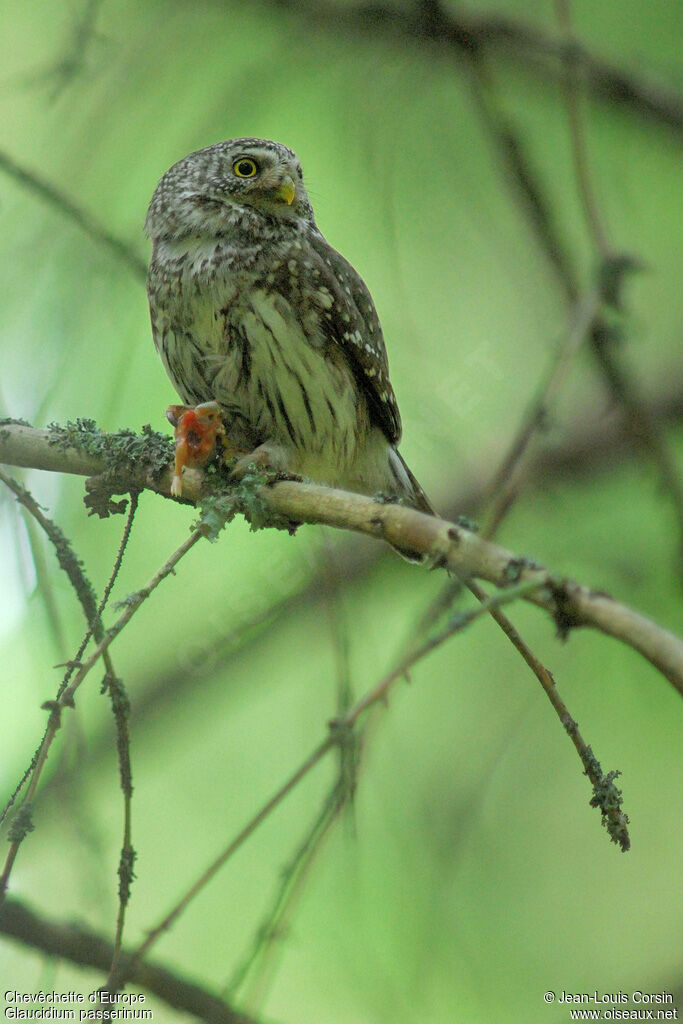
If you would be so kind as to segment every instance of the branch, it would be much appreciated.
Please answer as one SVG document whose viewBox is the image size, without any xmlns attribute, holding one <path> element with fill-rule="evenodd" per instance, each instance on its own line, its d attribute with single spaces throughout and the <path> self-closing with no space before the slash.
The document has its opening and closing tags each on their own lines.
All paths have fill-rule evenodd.
<svg viewBox="0 0 683 1024">
<path fill-rule="evenodd" d="M 620 409 L 613 408 L 609 414 L 592 419 L 585 415 L 570 424 L 571 430 L 560 445 L 538 451 L 530 456 L 526 494 L 546 488 L 554 481 L 569 477 L 573 480 L 588 478 L 609 470 L 617 462 L 622 466 L 635 456 L 633 450 L 624 437 Z M 193 649 L 192 676 L 198 680 L 218 658 L 226 667 L 246 649 L 253 649 L 269 635 L 269 626 L 305 608 L 318 607 L 329 592 L 329 571 L 319 563 L 313 572 L 291 590 L 223 631 L 211 632 L 203 645 Z M 171 659 L 168 663 L 141 677 L 136 706 L 136 721 L 140 724 L 151 714 L 158 715 L 160 708 L 172 704 L 187 684 L 187 669 Z M 336 552 L 336 558 L 343 567 L 344 585 L 366 579 L 375 569 L 380 559 L 389 554 L 382 545 L 369 545 L 349 532 L 344 543 Z M 461 486 L 457 503 L 453 495 L 438 503 L 450 518 L 457 518 L 459 511 L 475 517 L 485 498 L 481 485 L 475 479 Z M 670 378 L 668 382 L 671 390 L 658 396 L 652 408 L 662 422 L 674 425 L 683 422 L 683 395 L 678 395 L 674 386 L 678 382 Z M 78 771 L 90 761 L 96 759 L 108 740 L 104 724 L 92 733 L 92 742 L 79 760 Z M 67 785 L 77 766 L 63 762 L 43 785 L 43 791 L 53 786 Z M 486 479 L 495 469 L 487 460 L 488 452 L 481 452 L 476 459 L 482 478 Z M 425 625 L 416 631 L 417 636 L 425 635 Z M 451 606 L 449 597 L 444 607 Z"/>
<path fill-rule="evenodd" d="M 585 625 L 613 637 L 638 651 L 683 694 L 683 641 L 654 622 L 608 596 L 553 572 L 496 544 L 487 542 L 465 527 L 398 505 L 380 503 L 372 498 L 311 483 L 284 481 L 258 486 L 256 496 L 271 515 L 297 523 L 322 524 L 367 534 L 407 553 L 423 555 L 432 565 L 443 565 L 462 578 L 477 578 L 505 588 L 512 583 L 537 583 L 540 587 L 524 598 L 551 614 L 561 637 L 566 637 L 571 629 Z M 139 457 L 127 467 L 120 460 L 113 471 L 103 456 L 81 446 L 55 446 L 55 433 L 12 422 L 0 423 L 0 462 L 65 473 L 96 476 L 107 472 L 107 481 L 119 493 L 146 487 L 169 498 L 173 466 L 160 470 L 156 453 L 156 468 Z M 203 473 L 196 470 L 185 473 L 183 500 L 196 501 L 210 493 Z M 100 444 L 107 445 L 115 435 L 99 434 Z"/>
<path fill-rule="evenodd" d="M 107 972 L 114 956 L 114 946 L 100 935 L 81 926 L 50 922 L 35 914 L 16 899 L 8 899 L 0 913 L 0 933 L 16 940 L 51 957 L 59 957 L 81 966 Z M 119 962 L 129 970 L 129 980 L 157 996 L 169 1006 L 192 1015 L 208 1024 L 257 1024 L 254 1019 L 238 1012 L 209 992 L 158 965 L 140 962 L 132 965 L 129 954 L 123 953 Z"/>
</svg>

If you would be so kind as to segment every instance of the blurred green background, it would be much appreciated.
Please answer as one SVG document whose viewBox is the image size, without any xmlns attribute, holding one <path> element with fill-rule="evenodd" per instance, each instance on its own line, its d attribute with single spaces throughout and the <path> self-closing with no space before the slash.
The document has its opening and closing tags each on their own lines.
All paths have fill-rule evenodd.
<svg viewBox="0 0 683 1024">
<path fill-rule="evenodd" d="M 441 43 L 388 32 L 385 21 L 316 20 L 305 6 L 255 2 L 32 2 L 4 5 L 0 151 L 53 185 L 147 259 L 142 227 L 149 198 L 166 167 L 192 150 L 239 134 L 276 138 L 298 152 L 322 232 L 364 275 L 382 320 L 404 425 L 403 453 L 438 509 L 481 514 L 473 498 L 489 483 L 568 326 L 567 305 L 502 167 L 474 99 L 465 61 Z M 568 1008 L 544 1004 L 544 991 L 681 991 L 681 841 L 683 837 L 680 697 L 650 666 L 625 646 L 584 630 L 559 643 L 546 616 L 515 606 L 511 617 L 549 669 L 605 770 L 619 768 L 634 846 L 626 856 L 609 843 L 574 751 L 534 678 L 491 622 L 482 620 L 419 665 L 370 723 L 354 804 L 332 827 L 303 882 L 267 971 L 253 971 L 233 1001 L 267 1021 L 344 1023 L 565 1022 Z M 443 580 L 367 542 L 315 528 L 254 534 L 239 520 L 214 545 L 198 545 L 113 647 L 114 665 L 130 692 L 134 784 L 133 843 L 139 855 L 124 941 L 134 946 L 324 735 L 345 679 L 358 697 L 390 668 Z M 52 205 L 0 168 L 2 412 L 37 424 L 92 416 L 102 428 L 166 426 L 163 409 L 175 398 L 152 344 L 143 282 L 129 267 Z M 540 444 L 551 468 L 531 478 L 498 534 L 502 544 L 617 597 L 674 630 L 682 621 L 674 507 L 648 457 L 627 443 L 596 463 L 589 456 L 616 411 L 588 351 L 578 354 Z M 586 104 L 586 140 L 595 190 L 614 246 L 637 255 L 647 269 L 627 282 L 625 358 L 651 409 L 683 408 L 680 140 L 674 129 L 629 107 L 595 99 Z M 54 745 L 35 811 L 36 830 L 20 850 L 9 892 L 52 920 L 81 922 L 112 939 L 122 812 L 110 709 L 92 674 Z M 26 766 L 45 726 L 43 710 L 83 632 L 80 610 L 51 550 L 2 494 L 0 786 L 3 804 Z M 298 788 L 196 900 L 154 950 L 152 958 L 216 992 L 229 981 L 275 897 L 282 871 L 306 835 L 335 776 L 331 756 Z M 564 97 L 556 82 L 509 46 L 486 55 L 501 111 L 513 121 L 543 183 L 560 231 L 586 284 L 596 263 L 577 197 Z M 680 4 L 585 0 L 572 4 L 576 34 L 589 49 L 662 91 L 682 85 Z M 17 472 L 72 540 L 100 593 L 108 577 L 124 521 L 87 519 L 81 479 Z M 113 600 L 139 588 L 185 537 L 193 511 L 145 493 Z M 1 940 L 0 975 L 5 988 L 92 991 L 103 978 Z M 552 3 L 537 0 L 469 4 L 467 11 L 502 16 L 558 36 Z M 562 472 L 560 456 L 580 436 L 587 439 L 586 458 Z M 679 467 L 683 436 L 674 415 L 663 431 Z M 156 1021 L 188 1020 L 152 998 Z"/>
</svg>

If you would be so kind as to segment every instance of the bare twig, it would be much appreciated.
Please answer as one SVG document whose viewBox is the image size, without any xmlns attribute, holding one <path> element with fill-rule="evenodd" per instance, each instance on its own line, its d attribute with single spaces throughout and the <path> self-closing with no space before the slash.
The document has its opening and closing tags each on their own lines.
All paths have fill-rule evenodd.
<svg viewBox="0 0 683 1024">
<path fill-rule="evenodd" d="M 79 666 L 72 681 L 62 694 L 58 702 L 61 707 L 73 706 L 75 693 L 88 674 L 113 641 L 125 627 L 142 604 L 169 575 L 173 574 L 178 563 L 205 534 L 200 526 L 196 531 L 192 532 L 152 577 L 146 586 L 127 598 L 125 609 L 116 621 L 107 631 L 105 635 L 87 660 Z"/>
<path fill-rule="evenodd" d="M 105 683 L 110 698 L 115 725 L 120 784 L 123 796 L 124 815 L 122 844 L 118 871 L 119 877 L 118 894 L 119 898 L 113 956 L 110 973 L 116 969 L 121 953 L 126 910 L 134 875 L 133 868 L 136 856 L 132 843 L 132 795 L 133 791 L 128 720 L 130 707 L 123 681 L 113 673 L 113 667 L 108 659 L 110 652 L 106 651 L 103 656 L 107 667 Z M 105 601 L 109 595 L 129 539 L 138 503 L 139 493 L 135 491 L 131 494 L 131 501 L 124 532 L 114 568 L 105 592 Z"/>
<path fill-rule="evenodd" d="M 0 880 L 0 902 L 4 897 L 9 877 L 20 845 L 27 832 L 33 827 L 29 815 L 31 804 L 52 743 L 61 725 L 62 709 L 74 706 L 74 694 L 90 671 L 107 652 L 110 645 L 128 623 L 140 606 L 169 574 L 174 572 L 176 566 L 184 556 L 204 535 L 204 529 L 199 526 L 183 543 L 154 575 L 144 588 L 128 598 L 125 609 L 111 628 L 105 633 L 89 658 L 79 665 L 71 682 L 60 688 L 56 699 L 43 705 L 50 713 L 46 730 L 32 768 L 30 780 L 20 814 L 16 818 L 10 833 L 10 848 Z M 113 668 L 108 678 L 114 679 Z"/>
<path fill-rule="evenodd" d="M 452 615 L 445 628 L 403 655 L 395 667 L 346 714 L 340 717 L 341 736 L 355 735 L 351 730 L 359 717 L 375 704 L 385 703 L 390 688 L 399 679 L 406 676 L 418 661 L 485 612 L 490 613 L 537 676 L 556 710 L 564 727 L 570 734 L 593 785 L 595 802 L 598 798 L 611 836 L 625 851 L 631 846 L 626 825 L 628 820 L 619 810 L 620 795 L 612 783 L 613 779 L 602 774 L 596 760 L 580 735 L 577 727 L 560 698 L 550 674 L 534 655 L 499 607 L 524 595 L 528 588 L 524 586 L 497 594 L 491 599 L 471 581 L 468 587 L 483 606 L 476 610 Z M 305 838 L 291 863 L 285 870 L 275 903 L 259 928 L 248 954 L 233 974 L 225 993 L 233 996 L 258 960 L 266 955 L 279 935 L 286 912 L 321 842 L 348 799 L 343 769 L 338 782 L 326 799 L 313 827 Z M 341 755 L 347 745 L 340 745 Z"/>
<path fill-rule="evenodd" d="M 257 1001 L 262 999 L 267 980 L 268 968 L 272 963 L 277 941 L 282 935 L 295 900 L 301 893 L 325 838 L 342 811 L 349 807 L 355 791 L 360 757 L 361 738 L 354 733 L 349 733 L 349 742 L 338 744 L 338 774 L 324 800 L 321 808 L 288 864 L 281 871 L 279 885 L 274 899 L 256 930 L 247 953 L 234 970 L 223 992 L 227 997 L 233 997 L 251 974 L 256 975 L 250 984 L 247 1005 L 253 1010 Z M 343 617 L 340 571 L 336 555 L 326 536 L 324 536 L 325 588 L 323 599 L 328 609 L 336 658 L 337 718 L 342 719 L 353 702 L 349 662 L 349 640 L 348 627 Z"/>
<path fill-rule="evenodd" d="M 83 608 L 88 627 L 76 657 L 77 662 L 93 634 L 101 640 L 104 634 L 100 619 L 119 571 L 130 534 L 137 504 L 137 494 L 133 497 L 122 539 L 112 572 L 101 601 L 98 607 L 94 592 L 84 572 L 82 565 L 62 532 L 44 513 L 31 494 L 17 482 L 0 470 L 0 479 L 14 494 L 17 499 L 42 528 L 54 546 L 60 566 L 68 576 Z M 30 818 L 31 804 L 52 741 L 59 726 L 59 714 L 53 706 L 43 739 L 28 768 L 3 811 L 0 821 L 5 817 L 27 779 L 31 779 L 27 793 L 18 816 L 18 827 L 13 827 L 9 851 L 0 880 L 0 902 L 4 898 L 12 868 L 22 841 L 33 826 Z M 105 659 L 108 676 L 114 679 L 114 669 L 107 650 Z M 73 662 L 57 694 L 58 700 L 63 692 L 73 668 Z M 130 820 L 130 808 L 128 803 L 125 816 L 129 826 Z M 128 748 L 119 734 L 119 747 Z"/>
<path fill-rule="evenodd" d="M 619 772 L 612 772 L 605 775 L 590 746 L 586 744 L 576 723 L 558 692 L 553 676 L 532 651 L 505 614 L 496 606 L 489 608 L 490 613 L 536 676 L 576 749 L 593 789 L 592 805 L 600 808 L 603 821 L 612 840 L 625 852 L 630 849 L 630 839 L 628 831 L 628 817 L 621 809 L 621 793 L 613 783 Z M 484 607 L 488 599 L 484 591 L 471 581 L 467 585 Z"/>
<path fill-rule="evenodd" d="M 206 886 L 223 866 L 301 781 L 320 761 L 335 744 L 337 740 L 333 732 L 316 748 L 301 765 L 255 815 L 215 859 L 178 901 L 167 915 L 153 928 L 149 931 L 146 939 L 140 944 L 132 955 L 130 962 L 134 964 L 141 962 L 158 940 L 174 923 L 190 903 Z M 121 965 L 119 970 L 110 978 L 108 987 L 113 991 L 119 990 L 128 978 L 128 965 Z"/>
<path fill-rule="evenodd" d="M 313 862 L 321 847 L 322 842 L 337 819 L 346 802 L 346 794 L 340 787 L 339 779 L 327 795 L 315 820 L 289 862 L 281 871 L 280 883 L 272 905 L 257 929 L 247 952 L 242 961 L 236 967 L 222 993 L 227 998 L 234 998 L 254 968 L 259 964 L 261 977 L 267 970 L 266 958 L 274 950 L 276 940 L 282 937 L 287 917 L 292 911 L 293 901 L 300 892 Z M 252 983 L 252 993 L 243 1003 L 253 1010 L 254 1006 L 253 987 Z"/>
</svg>

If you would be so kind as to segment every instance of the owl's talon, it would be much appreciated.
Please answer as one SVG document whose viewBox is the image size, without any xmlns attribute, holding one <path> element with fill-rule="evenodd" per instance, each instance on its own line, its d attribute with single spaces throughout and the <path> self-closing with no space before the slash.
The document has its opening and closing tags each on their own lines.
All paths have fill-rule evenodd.
<svg viewBox="0 0 683 1024">
<path fill-rule="evenodd" d="M 251 452 L 243 455 L 237 459 L 230 472 L 230 478 L 239 481 L 250 472 L 259 471 L 267 474 L 276 479 L 291 479 L 292 475 L 289 471 L 286 453 L 281 446 L 266 442 Z"/>
</svg>

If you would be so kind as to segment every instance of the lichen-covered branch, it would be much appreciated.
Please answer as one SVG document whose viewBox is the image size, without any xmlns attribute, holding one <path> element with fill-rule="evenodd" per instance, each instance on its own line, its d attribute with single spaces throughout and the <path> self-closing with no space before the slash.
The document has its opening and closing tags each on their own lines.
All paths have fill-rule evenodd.
<svg viewBox="0 0 683 1024">
<path fill-rule="evenodd" d="M 683 641 L 651 620 L 605 594 L 567 578 L 480 537 L 467 527 L 393 504 L 315 484 L 286 480 L 257 486 L 255 496 L 269 515 L 281 522 L 322 524 L 367 534 L 408 553 L 423 555 L 429 564 L 446 566 L 459 577 L 483 579 L 500 587 L 526 581 L 540 584 L 526 599 L 551 614 L 561 637 L 580 626 L 590 627 L 618 639 L 639 652 L 683 694 Z M 139 437 L 127 431 L 117 435 L 104 434 L 93 430 L 39 430 L 24 424 L 0 422 L 0 462 L 102 478 L 114 494 L 146 487 L 169 498 L 172 473 L 169 444 L 165 449 L 159 436 L 148 431 Z M 190 470 L 184 478 L 184 501 L 197 501 L 210 494 L 210 478 L 197 470 Z"/>
</svg>

